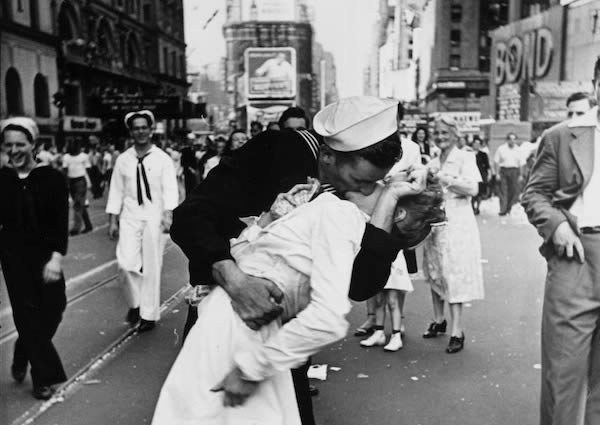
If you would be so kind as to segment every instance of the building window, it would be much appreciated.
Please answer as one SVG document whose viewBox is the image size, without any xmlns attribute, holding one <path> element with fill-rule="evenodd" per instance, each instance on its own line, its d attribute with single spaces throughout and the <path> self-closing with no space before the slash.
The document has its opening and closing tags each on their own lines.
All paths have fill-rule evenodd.
<svg viewBox="0 0 600 425">
<path fill-rule="evenodd" d="M 409 49 L 408 52 L 408 59 L 411 60 L 413 59 L 413 49 Z"/>
<path fill-rule="evenodd" d="M 17 3 L 17 11 L 20 12 L 24 12 L 24 9 L 23 0 L 18 0 Z"/>
<path fill-rule="evenodd" d="M 30 0 L 30 12 L 31 26 L 35 29 L 39 29 L 39 17 L 38 0 Z"/>
<path fill-rule="evenodd" d="M 18 73 L 15 68 L 10 67 L 7 72 L 5 79 L 5 87 L 7 111 L 7 116 L 16 115 L 24 115 L 22 93 L 21 81 Z"/>
<path fill-rule="evenodd" d="M 453 47 L 459 47 L 461 42 L 461 32 L 460 30 L 452 29 L 450 33 L 450 46 Z"/>
<path fill-rule="evenodd" d="M 34 93 L 35 115 L 41 117 L 50 117 L 50 105 L 48 85 L 46 77 L 38 73 L 34 80 Z"/>
<path fill-rule="evenodd" d="M 456 70 L 460 69 L 460 65 L 461 59 L 460 55 L 456 54 L 451 54 L 449 60 L 449 66 L 451 70 Z"/>
<path fill-rule="evenodd" d="M 135 38 L 131 34 L 127 43 L 127 65 L 131 67 L 139 67 L 139 55 L 138 44 Z"/>
<path fill-rule="evenodd" d="M 489 72 L 490 70 L 490 60 L 489 56 L 481 55 L 479 58 L 479 70 L 482 72 Z"/>
<path fill-rule="evenodd" d="M 185 73 L 186 67 L 185 57 L 184 55 L 180 55 L 179 60 L 180 58 L 180 76 L 183 80 L 186 76 L 186 71 Z"/>
<path fill-rule="evenodd" d="M 76 15 L 72 7 L 69 3 L 64 2 L 61 6 L 59 11 L 58 18 L 58 35 L 61 40 L 74 40 L 77 36 L 77 24 Z"/>
<path fill-rule="evenodd" d="M 109 24 L 105 19 L 101 19 L 99 23 L 97 33 L 96 31 L 97 50 L 99 55 L 103 56 L 107 56 L 111 54 L 114 50 L 114 41 L 112 35 L 112 30 Z"/>
<path fill-rule="evenodd" d="M 150 22 L 152 19 L 152 12 L 151 5 L 147 3 L 143 5 L 143 21 L 146 23 Z"/>
<path fill-rule="evenodd" d="M 462 5 L 458 4 L 452 4 L 451 7 L 451 22 L 457 23 L 462 21 Z"/>
<path fill-rule="evenodd" d="M 174 52 L 171 52 L 171 56 L 172 74 L 173 76 L 177 76 L 178 74 L 178 70 L 176 52 L 172 51 Z"/>
<path fill-rule="evenodd" d="M 116 0 L 116 6 L 120 8 L 123 8 L 124 4 L 124 0 Z"/>
<path fill-rule="evenodd" d="M 163 49 L 163 64 L 164 70 L 163 68 L 164 74 L 169 74 L 169 61 L 168 50 L 165 46 Z"/>
</svg>

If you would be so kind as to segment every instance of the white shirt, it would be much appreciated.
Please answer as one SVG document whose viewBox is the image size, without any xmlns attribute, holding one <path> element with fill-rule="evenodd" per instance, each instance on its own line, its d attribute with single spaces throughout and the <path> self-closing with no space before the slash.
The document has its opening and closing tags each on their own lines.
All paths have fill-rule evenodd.
<svg viewBox="0 0 600 425">
<path fill-rule="evenodd" d="M 449 153 L 443 165 L 441 164 L 440 157 L 435 158 L 427 164 L 428 169 L 435 173 L 452 177 L 468 183 L 478 183 L 482 181 L 481 175 L 476 163 L 476 158 L 473 152 L 468 152 L 455 147 Z M 467 198 L 468 196 L 457 193 L 445 187 L 443 190 L 445 200 L 454 199 L 460 199 Z"/>
<path fill-rule="evenodd" d="M 82 152 L 77 155 L 73 156 L 69 154 L 65 154 L 62 159 L 62 167 L 67 169 L 67 176 L 70 178 L 75 178 L 84 177 L 87 172 L 86 170 L 91 167 L 90 160 L 88 154 Z"/>
<path fill-rule="evenodd" d="M 155 146 L 152 146 L 143 161 L 149 185 L 152 201 L 147 198 L 143 180 L 141 178 L 143 203 L 139 206 L 137 195 L 137 181 L 136 176 L 138 164 L 137 154 L 133 146 L 117 158 L 112 175 L 106 209 L 107 213 L 127 218 L 140 220 L 157 219 L 166 210 L 172 210 L 178 205 L 178 185 L 173 163 L 169 155 Z"/>
<path fill-rule="evenodd" d="M 400 160 L 395 164 L 389 172 L 387 176 L 393 176 L 399 172 L 403 172 L 407 171 L 411 169 L 423 167 L 421 160 L 421 155 L 419 145 L 406 138 L 401 138 L 402 156 Z"/>
<path fill-rule="evenodd" d="M 509 147 L 508 143 L 504 143 L 498 147 L 494 156 L 494 163 L 500 168 L 518 168 L 523 165 L 522 156 L 522 152 L 517 144 L 513 145 L 513 148 Z"/>
<path fill-rule="evenodd" d="M 42 165 L 53 165 L 56 159 L 56 155 L 52 154 L 51 152 L 46 150 L 43 150 L 38 153 L 36 157 L 39 164 Z"/>
<path fill-rule="evenodd" d="M 284 293 L 284 305 L 293 309 L 283 313 L 295 318 L 286 323 L 263 344 L 248 348 L 235 354 L 234 361 L 249 379 L 262 380 L 277 372 L 297 366 L 324 347 L 344 337 L 349 325 L 345 317 L 351 310 L 348 294 L 354 259 L 359 250 L 367 218 L 355 205 L 324 192 L 312 202 L 304 204 L 262 229 L 257 226 L 248 227 L 232 245 L 232 254 L 243 271 L 252 275 L 267 278 L 279 286 Z M 305 309 L 298 298 L 302 298 L 300 287 L 310 284 L 310 299 Z"/>
<path fill-rule="evenodd" d="M 537 149 L 537 144 L 535 144 L 529 141 L 524 141 L 519 147 L 519 148 L 521 152 L 521 158 L 522 164 L 525 164 L 532 153 L 534 153 Z"/>
<path fill-rule="evenodd" d="M 594 146 L 593 171 L 589 182 L 580 195 L 578 195 L 569 211 L 577 217 L 577 223 L 579 227 L 587 227 L 600 226 L 600 197 L 597 195 L 600 194 L 600 129 L 598 128 L 597 111 L 597 106 L 583 115 L 572 120 L 568 127 L 595 127 L 594 138 Z"/>
</svg>

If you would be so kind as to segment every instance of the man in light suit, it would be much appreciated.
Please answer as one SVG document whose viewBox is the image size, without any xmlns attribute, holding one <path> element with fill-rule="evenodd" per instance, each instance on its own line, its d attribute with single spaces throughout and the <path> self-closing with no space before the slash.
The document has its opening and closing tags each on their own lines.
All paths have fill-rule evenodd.
<svg viewBox="0 0 600 425">
<path fill-rule="evenodd" d="M 542 320 L 542 360 L 541 425 L 600 425 L 600 127 L 600 117 L 596 106 L 583 115 L 555 126 L 543 134 L 535 163 L 522 198 L 522 203 L 532 223 L 544 239 L 541 251 L 548 263 Z M 596 96 L 600 98 L 600 57 L 594 68 L 594 84 Z"/>
</svg>

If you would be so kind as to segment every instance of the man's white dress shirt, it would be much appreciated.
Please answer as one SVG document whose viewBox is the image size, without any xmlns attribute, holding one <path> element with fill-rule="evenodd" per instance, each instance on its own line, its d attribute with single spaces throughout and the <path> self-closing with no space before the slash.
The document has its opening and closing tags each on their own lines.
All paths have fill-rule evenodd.
<svg viewBox="0 0 600 425">
<path fill-rule="evenodd" d="M 593 171 L 588 185 L 584 188 L 582 193 L 578 195 L 570 209 L 570 212 L 577 217 L 577 223 L 579 228 L 584 227 L 589 227 L 600 226 L 600 130 L 597 116 L 599 107 L 595 107 L 585 114 L 572 120 L 568 125 L 570 128 L 581 127 L 594 127 L 593 166 Z"/>
<path fill-rule="evenodd" d="M 507 144 L 509 143 L 504 143 L 498 147 L 494 156 L 494 162 L 498 168 L 520 168 L 523 164 L 523 155 L 521 150 L 517 144 L 514 144 L 512 148 Z"/>
</svg>

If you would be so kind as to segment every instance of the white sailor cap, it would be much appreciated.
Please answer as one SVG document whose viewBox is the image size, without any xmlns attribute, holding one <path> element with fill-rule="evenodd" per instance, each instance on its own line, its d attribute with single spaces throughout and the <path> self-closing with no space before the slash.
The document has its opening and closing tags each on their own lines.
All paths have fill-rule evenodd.
<svg viewBox="0 0 600 425">
<path fill-rule="evenodd" d="M 148 123 L 148 127 L 153 127 L 155 123 L 155 118 L 152 112 L 148 110 L 142 110 L 138 111 L 130 112 L 125 115 L 124 122 L 127 128 L 131 128 L 132 121 L 137 118 L 145 118 Z"/>
<path fill-rule="evenodd" d="M 12 117 L 4 120 L 0 121 L 0 133 L 2 133 L 9 127 L 21 131 L 26 134 L 28 138 L 33 144 L 39 136 L 39 129 L 35 121 L 28 117 Z"/>
<path fill-rule="evenodd" d="M 397 125 L 398 101 L 369 96 L 356 96 L 342 99 L 327 106 L 316 114 L 313 121 L 314 130 L 324 138 L 324 142 L 334 150 L 347 152 L 363 149 L 381 141 L 397 131 Z"/>
</svg>

